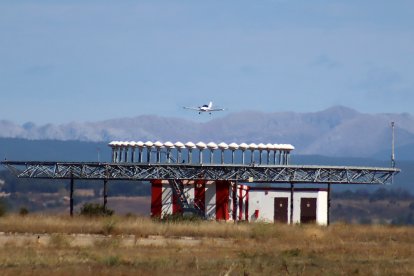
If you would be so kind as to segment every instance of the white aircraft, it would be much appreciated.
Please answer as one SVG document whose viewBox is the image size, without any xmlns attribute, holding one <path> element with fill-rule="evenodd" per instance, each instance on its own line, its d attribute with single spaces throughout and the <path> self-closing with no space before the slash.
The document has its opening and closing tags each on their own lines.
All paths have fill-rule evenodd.
<svg viewBox="0 0 414 276">
<path fill-rule="evenodd" d="M 184 109 L 188 109 L 198 111 L 200 115 L 203 112 L 208 112 L 210 114 L 215 111 L 223 111 L 226 109 L 220 108 L 213 108 L 213 103 L 210 101 L 208 105 L 203 105 L 199 107 L 183 107 Z"/>
</svg>

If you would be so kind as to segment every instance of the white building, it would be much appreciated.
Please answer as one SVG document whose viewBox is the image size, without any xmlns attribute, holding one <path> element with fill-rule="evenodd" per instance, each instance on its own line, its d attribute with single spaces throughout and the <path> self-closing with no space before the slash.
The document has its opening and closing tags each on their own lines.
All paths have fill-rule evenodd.
<svg viewBox="0 0 414 276">
<path fill-rule="evenodd" d="M 296 188 L 292 190 L 289 188 L 254 188 L 250 187 L 248 199 L 249 221 L 256 221 L 289 223 L 300 223 L 315 222 L 321 225 L 327 225 L 328 221 L 328 193 L 327 189 L 309 188 Z M 293 200 L 293 205 L 291 204 Z"/>
<path fill-rule="evenodd" d="M 302 223 L 315 222 L 321 225 L 328 225 L 328 190 L 317 188 L 273 188 L 251 187 L 227 181 L 201 181 L 188 181 L 183 183 L 185 197 L 191 206 L 195 206 L 209 219 L 232 221 L 250 221 L 290 223 Z M 165 216 L 182 212 L 180 203 L 178 197 L 174 195 L 173 190 L 168 181 L 157 180 L 152 182 L 151 216 L 161 218 Z"/>
</svg>

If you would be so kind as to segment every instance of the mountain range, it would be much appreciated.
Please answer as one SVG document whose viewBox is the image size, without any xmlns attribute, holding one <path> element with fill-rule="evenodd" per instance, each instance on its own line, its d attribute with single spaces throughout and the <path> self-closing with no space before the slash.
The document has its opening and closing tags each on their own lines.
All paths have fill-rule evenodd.
<svg viewBox="0 0 414 276">
<path fill-rule="evenodd" d="M 34 140 L 44 140 L 100 142 L 108 142 L 114 140 L 137 140 L 183 141 L 225 142 L 268 143 L 287 143 L 295 145 L 295 153 L 305 155 L 315 154 L 334 157 L 346 156 L 351 157 L 373 157 L 381 159 L 389 159 L 391 148 L 391 132 L 390 123 L 395 121 L 396 147 L 397 158 L 413 159 L 414 147 L 414 117 L 408 113 L 396 114 L 367 114 L 342 106 L 336 106 L 322 111 L 309 113 L 285 112 L 266 113 L 255 111 L 246 111 L 235 113 L 230 113 L 222 117 L 212 119 L 206 122 L 197 122 L 197 113 L 193 121 L 179 118 L 144 115 L 131 118 L 123 118 L 92 122 L 74 122 L 57 125 L 52 124 L 38 125 L 30 122 L 20 125 L 10 121 L 0 120 L 0 137 L 7 138 L 18 138 Z"/>
</svg>

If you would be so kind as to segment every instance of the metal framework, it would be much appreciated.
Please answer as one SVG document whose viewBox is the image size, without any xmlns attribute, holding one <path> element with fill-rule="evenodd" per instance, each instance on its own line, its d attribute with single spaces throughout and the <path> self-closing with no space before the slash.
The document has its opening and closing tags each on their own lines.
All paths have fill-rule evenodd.
<svg viewBox="0 0 414 276">
<path fill-rule="evenodd" d="M 66 179 L 101 180 L 135 180 L 144 181 L 160 179 L 171 180 L 222 180 L 244 182 L 267 183 L 324 184 L 390 184 L 394 175 L 401 171 L 396 168 L 362 167 L 350 166 L 278 165 L 244 165 L 222 164 L 160 164 L 138 163 L 108 163 L 86 162 L 70 162 L 4 161 L 0 163 L 21 178 Z"/>
</svg>

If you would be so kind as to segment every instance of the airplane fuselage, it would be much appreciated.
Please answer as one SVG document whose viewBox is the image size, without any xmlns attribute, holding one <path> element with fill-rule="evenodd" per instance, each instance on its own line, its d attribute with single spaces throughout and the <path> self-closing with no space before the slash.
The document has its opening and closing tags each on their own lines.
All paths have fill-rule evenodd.
<svg viewBox="0 0 414 276">
<path fill-rule="evenodd" d="M 212 111 L 222 111 L 225 109 L 219 108 L 220 109 L 214 108 L 213 107 L 213 103 L 211 102 L 210 101 L 208 105 L 204 105 L 197 107 L 182 107 L 186 109 L 196 110 L 200 115 L 203 112 L 208 112 L 210 115 Z"/>
</svg>

